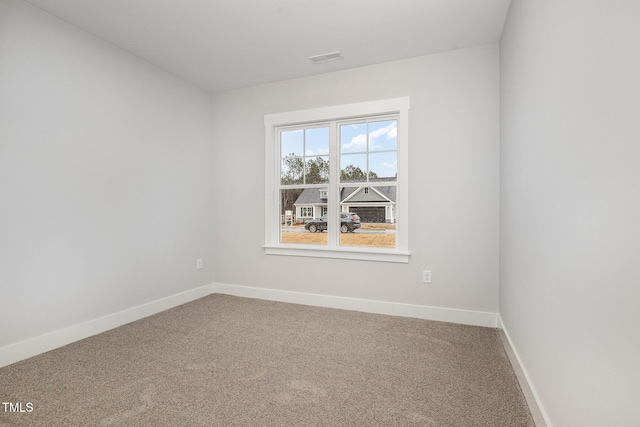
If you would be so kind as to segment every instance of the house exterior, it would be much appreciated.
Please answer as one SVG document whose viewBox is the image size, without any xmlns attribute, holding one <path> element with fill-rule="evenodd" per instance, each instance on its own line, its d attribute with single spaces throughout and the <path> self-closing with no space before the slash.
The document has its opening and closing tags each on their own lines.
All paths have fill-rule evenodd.
<svg viewBox="0 0 640 427">
<path fill-rule="evenodd" d="M 340 189 L 340 200 L 341 212 L 352 212 L 358 214 L 364 223 L 395 223 L 396 215 L 396 186 L 360 186 L 358 187 L 344 187 Z M 301 223 L 308 219 L 318 218 L 327 213 L 327 188 L 308 188 L 303 191 L 294 203 L 296 222 Z"/>
</svg>

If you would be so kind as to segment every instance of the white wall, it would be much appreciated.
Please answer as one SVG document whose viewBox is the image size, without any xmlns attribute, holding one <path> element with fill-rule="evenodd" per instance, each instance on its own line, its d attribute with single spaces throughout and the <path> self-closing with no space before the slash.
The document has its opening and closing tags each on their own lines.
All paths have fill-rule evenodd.
<svg viewBox="0 0 640 427">
<path fill-rule="evenodd" d="M 0 0 L 0 326 L 0 348 L 11 344 L 212 283 L 212 192 L 211 95 L 22 1 Z M 197 257 L 205 258 L 204 270 L 194 270 Z"/>
<path fill-rule="evenodd" d="M 257 86 L 214 95 L 215 150 L 214 191 L 216 202 L 215 220 L 214 265 L 216 283 L 345 297 L 496 313 L 498 304 L 499 150 L 499 46 L 494 44 L 305 78 Z M 262 246 L 264 242 L 264 114 L 390 98 L 411 96 L 409 141 L 410 213 L 410 249 L 412 254 L 409 264 L 399 264 L 265 255 Z M 422 284 L 422 268 L 432 269 L 434 283 L 429 286 Z"/>
<path fill-rule="evenodd" d="M 640 3 L 636 1 L 512 1 L 501 45 L 502 140 L 501 157 L 501 267 L 500 314 L 550 422 L 555 426 L 631 426 L 640 423 L 639 395 L 640 373 L 640 204 L 640 55 Z"/>
</svg>

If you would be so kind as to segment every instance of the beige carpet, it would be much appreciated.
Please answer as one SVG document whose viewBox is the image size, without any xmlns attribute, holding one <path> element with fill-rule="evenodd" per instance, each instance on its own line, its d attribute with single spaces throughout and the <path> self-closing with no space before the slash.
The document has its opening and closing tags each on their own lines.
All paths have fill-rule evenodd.
<svg viewBox="0 0 640 427">
<path fill-rule="evenodd" d="M 0 401 L 33 403 L 33 412 L 7 413 L 0 404 L 0 425 L 5 426 L 408 426 L 534 426 L 532 419 L 498 334 L 494 329 L 224 296 L 213 295 L 1 369 L 0 370 Z"/>
</svg>

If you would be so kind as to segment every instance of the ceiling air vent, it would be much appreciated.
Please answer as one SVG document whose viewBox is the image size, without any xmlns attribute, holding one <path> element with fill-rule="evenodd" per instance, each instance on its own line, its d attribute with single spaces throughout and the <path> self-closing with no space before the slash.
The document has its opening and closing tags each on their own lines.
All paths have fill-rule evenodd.
<svg viewBox="0 0 640 427">
<path fill-rule="evenodd" d="M 332 61 L 339 60 L 345 58 L 341 55 L 340 51 L 335 51 L 337 52 L 334 52 L 308 57 L 309 61 L 315 64 L 327 62 Z"/>
</svg>

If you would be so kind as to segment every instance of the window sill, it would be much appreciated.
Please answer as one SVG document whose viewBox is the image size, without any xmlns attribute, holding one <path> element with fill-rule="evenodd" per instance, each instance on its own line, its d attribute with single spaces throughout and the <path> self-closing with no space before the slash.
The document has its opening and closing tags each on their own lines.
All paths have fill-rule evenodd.
<svg viewBox="0 0 640 427">
<path fill-rule="evenodd" d="M 303 257 L 328 258 L 356 260 L 383 262 L 404 263 L 409 263 L 410 253 L 397 251 L 391 252 L 372 249 L 355 249 L 351 246 L 349 249 L 316 247 L 311 248 L 307 245 L 301 246 L 293 245 L 289 246 L 277 245 L 264 245 L 265 254 L 270 255 L 298 256 Z"/>
</svg>

